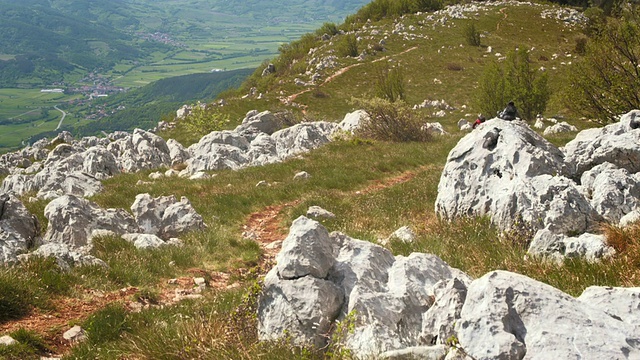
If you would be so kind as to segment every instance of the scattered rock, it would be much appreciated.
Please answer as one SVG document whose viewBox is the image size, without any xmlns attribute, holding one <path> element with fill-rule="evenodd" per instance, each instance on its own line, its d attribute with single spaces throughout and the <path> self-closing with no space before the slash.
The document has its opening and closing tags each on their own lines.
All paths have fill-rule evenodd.
<svg viewBox="0 0 640 360">
<path fill-rule="evenodd" d="M 331 219 L 337 217 L 333 213 L 326 210 L 318 206 L 311 206 L 307 211 L 306 216 L 319 219 Z"/>
<path fill-rule="evenodd" d="M 577 132 L 578 130 L 576 127 L 565 122 L 561 122 L 549 127 L 544 130 L 543 135 L 546 136 L 562 134 L 572 132 Z"/>
<path fill-rule="evenodd" d="M 88 254 L 88 248 L 82 247 L 75 250 L 71 249 L 67 244 L 61 243 L 46 243 L 39 247 L 31 253 L 19 255 L 18 260 L 23 263 L 28 261 L 32 257 L 50 257 L 55 258 L 58 267 L 64 271 L 69 271 L 72 267 L 81 266 L 96 266 L 104 268 L 108 268 L 108 266 L 103 260 L 99 259 L 92 255 Z"/>
<path fill-rule="evenodd" d="M 408 226 L 403 226 L 395 231 L 387 238 L 380 241 L 383 246 L 386 246 L 390 241 L 394 240 L 398 240 L 405 243 L 410 243 L 414 242 L 417 236 L 413 230 Z"/>
<path fill-rule="evenodd" d="M 71 343 L 78 343 L 86 340 L 88 338 L 84 329 L 78 325 L 77 325 L 68 330 L 63 334 L 63 338 Z"/>
<path fill-rule="evenodd" d="M 11 195 L 5 194 L 0 194 L 0 264 L 5 263 L 11 263 L 15 261 L 17 255 L 25 251 L 29 248 L 35 245 L 39 237 L 40 226 L 36 217 L 29 212 L 19 199 Z"/>
<path fill-rule="evenodd" d="M 9 346 L 13 345 L 17 343 L 17 341 L 10 336 L 9 335 L 5 335 L 0 337 L 0 346 Z"/>
<path fill-rule="evenodd" d="M 340 129 L 346 132 L 353 133 L 357 131 L 360 127 L 363 121 L 369 121 L 369 115 L 363 110 L 358 110 L 347 114 L 344 118 L 339 124 Z"/>
<path fill-rule="evenodd" d="M 469 285 L 465 302 L 455 328 L 460 345 L 471 357 L 478 359 L 521 359 L 527 354 L 533 354 L 541 358 L 576 358 L 587 354 L 595 359 L 620 358 L 623 353 L 629 359 L 640 355 L 640 337 L 635 326 L 625 323 L 608 315 L 604 311 L 576 299 L 552 287 L 521 275 L 502 271 L 492 271 Z"/>
<path fill-rule="evenodd" d="M 311 176 L 308 172 L 304 171 L 302 171 L 295 174 L 293 180 L 305 180 L 311 178 Z"/>
<path fill-rule="evenodd" d="M 123 234 L 121 237 L 127 241 L 133 243 L 134 246 L 139 249 L 155 249 L 163 246 L 168 245 L 165 241 L 161 239 L 157 236 L 152 234 L 135 234 L 131 233 L 129 234 Z"/>
<path fill-rule="evenodd" d="M 175 195 L 153 198 L 148 194 L 139 194 L 132 205 L 131 210 L 142 233 L 158 235 L 161 239 L 168 239 L 179 235 L 188 231 L 201 229 L 205 227 L 202 217 L 195 211 L 186 197 L 182 197 L 180 201 L 176 200 Z"/>
<path fill-rule="evenodd" d="M 93 202 L 71 195 L 65 195 L 50 202 L 44 209 L 44 214 L 49 222 L 43 241 L 47 243 L 51 242 L 67 244 L 72 249 L 88 245 L 96 230 L 105 230 L 117 234 L 133 233 L 137 231 L 138 227 L 133 217 L 123 209 L 103 209 Z"/>
</svg>

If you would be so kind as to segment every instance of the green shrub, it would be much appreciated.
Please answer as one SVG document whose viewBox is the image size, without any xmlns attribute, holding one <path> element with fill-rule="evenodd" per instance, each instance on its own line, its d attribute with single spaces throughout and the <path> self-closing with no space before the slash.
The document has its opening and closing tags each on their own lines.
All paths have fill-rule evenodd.
<svg viewBox="0 0 640 360">
<path fill-rule="evenodd" d="M 106 343 L 112 341 L 117 340 L 123 332 L 130 330 L 130 326 L 127 320 L 127 311 L 119 304 L 111 304 L 106 307 L 92 314 L 87 320 L 83 322 L 82 327 L 86 330 L 88 341 L 94 345 Z"/>
<path fill-rule="evenodd" d="M 28 314 L 34 304 L 33 304 L 31 300 L 34 296 L 33 292 L 26 285 L 20 281 L 16 281 L 16 275 L 9 271 L 2 271 L 0 274 L 0 323 L 4 322 L 8 320 L 20 318 Z"/>
<path fill-rule="evenodd" d="M 476 23 L 470 22 L 463 29 L 465 39 L 468 45 L 475 46 L 477 46 L 476 47 L 481 45 L 481 41 L 480 32 L 476 29 L 475 24 Z"/>
<path fill-rule="evenodd" d="M 199 136 L 203 136 L 213 131 L 220 131 L 229 121 L 228 115 L 215 106 L 210 106 L 199 103 L 191 107 L 192 109 L 188 116 L 179 123 L 183 126 L 190 132 Z"/>
<path fill-rule="evenodd" d="M 385 64 L 377 66 L 376 70 L 375 89 L 375 95 L 380 98 L 393 102 L 400 100 L 405 100 L 405 84 L 403 70 L 398 66 L 390 67 L 388 63 L 383 63 Z"/>
<path fill-rule="evenodd" d="M 544 112 L 550 97 L 547 74 L 532 68 L 527 49 L 521 48 L 508 54 L 504 66 L 494 63 L 487 65 L 482 77 L 479 82 L 479 87 L 475 97 L 475 102 L 481 113 L 493 115 L 502 109 L 508 101 L 514 101 L 519 111 L 520 116 L 525 120 L 533 120 L 537 114 Z"/>
<path fill-rule="evenodd" d="M 602 122 L 616 121 L 618 116 L 634 109 L 640 108 L 640 44 L 638 40 L 640 36 L 640 15 L 635 11 L 630 11 L 623 17 L 619 19 L 610 19 L 609 23 L 594 35 L 591 41 L 587 44 L 585 56 L 572 67 L 569 78 L 569 83 L 566 89 L 565 103 L 571 110 L 590 119 Z"/>
<path fill-rule="evenodd" d="M 32 330 L 29 330 L 22 328 L 19 329 L 9 334 L 13 339 L 20 343 L 25 345 L 32 349 L 33 349 L 34 353 L 40 354 L 44 354 L 50 351 L 49 347 L 38 333 Z"/>
<path fill-rule="evenodd" d="M 356 36 L 353 34 L 349 34 L 342 36 L 339 40 L 336 45 L 337 54 L 342 57 L 355 57 L 359 55 L 358 45 Z"/>
<path fill-rule="evenodd" d="M 336 35 L 339 31 L 337 25 L 334 23 L 330 22 L 326 22 L 316 31 L 316 35 L 321 36 L 325 34 L 332 36 Z"/>
<path fill-rule="evenodd" d="M 422 130 L 422 124 L 416 116 L 412 109 L 403 101 L 390 102 L 389 100 L 375 98 L 370 100 L 358 99 L 353 100 L 356 106 L 366 111 L 369 115 L 369 119 L 362 124 L 356 135 L 376 140 L 404 142 L 407 141 L 426 141 L 430 139 L 429 133 Z"/>
</svg>

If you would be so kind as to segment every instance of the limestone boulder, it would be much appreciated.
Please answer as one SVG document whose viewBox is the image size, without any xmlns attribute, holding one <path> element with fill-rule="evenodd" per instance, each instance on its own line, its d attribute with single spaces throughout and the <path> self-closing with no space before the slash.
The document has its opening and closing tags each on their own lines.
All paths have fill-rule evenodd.
<svg viewBox="0 0 640 360">
<path fill-rule="evenodd" d="M 360 127 L 362 123 L 368 121 L 370 115 L 363 110 L 357 110 L 353 112 L 346 114 L 343 120 L 339 124 L 339 128 L 343 131 L 351 133 L 355 133 Z"/>
<path fill-rule="evenodd" d="M 546 136 L 562 134 L 574 132 L 577 132 L 578 130 L 576 127 L 566 122 L 561 122 L 549 127 L 548 127 L 544 130 L 543 135 Z"/>
<path fill-rule="evenodd" d="M 122 238 L 131 243 L 138 249 L 155 249 L 164 246 L 169 244 L 157 236 L 152 234 L 123 234 Z"/>
<path fill-rule="evenodd" d="M 277 118 L 269 111 L 264 111 L 259 113 L 256 111 L 250 111 L 243 120 L 241 124 L 234 130 L 239 133 L 245 130 L 250 129 L 254 129 L 266 134 L 270 135 L 280 129 L 280 126 Z"/>
<path fill-rule="evenodd" d="M 174 139 L 170 139 L 166 142 L 169 150 L 169 154 L 171 161 L 171 165 L 173 166 L 185 163 L 190 156 L 188 150 L 184 146 Z"/>
<path fill-rule="evenodd" d="M 485 122 L 483 126 L 465 136 L 450 152 L 438 186 L 438 194 L 435 205 L 437 214 L 446 219 L 452 219 L 463 216 L 478 216 L 491 215 L 495 223 L 506 229 L 511 227 L 516 216 L 524 207 L 517 205 L 521 200 L 516 194 L 520 192 L 527 192 L 528 183 L 535 177 L 542 175 L 554 176 L 563 173 L 565 169 L 562 152 L 528 127 L 518 122 L 511 122 L 498 119 L 493 119 Z M 548 188 L 554 185 L 543 185 L 540 178 L 537 187 Z M 565 183 L 561 180 L 553 180 L 552 183 Z M 531 218 L 538 220 L 532 213 Z M 494 217 L 500 212 L 500 217 Z"/>
<path fill-rule="evenodd" d="M 39 188 L 37 195 L 38 198 L 48 200 L 55 199 L 64 195 L 72 195 L 80 197 L 89 197 L 97 194 L 103 190 L 103 185 L 98 179 L 88 174 L 81 172 L 66 173 L 59 170 L 51 170 L 47 169 L 35 175 L 34 182 Z"/>
<path fill-rule="evenodd" d="M 279 277 L 277 269 L 273 268 L 264 279 L 263 295 L 260 300 L 258 310 L 259 323 L 258 334 L 262 340 L 277 340 L 285 337 L 300 345 L 312 344 L 319 348 L 325 347 L 328 339 L 327 335 L 342 306 L 344 299 L 340 288 L 330 281 L 308 276 L 286 280 Z"/>
<path fill-rule="evenodd" d="M 173 195 L 153 198 L 148 194 L 139 194 L 132 205 L 131 210 L 138 225 L 141 232 L 145 234 L 151 234 L 156 235 L 165 240 L 175 237 L 185 232 L 204 228 L 205 226 L 203 219 L 195 210 L 187 198 L 183 196 L 179 202 Z"/>
<path fill-rule="evenodd" d="M 248 162 L 253 166 L 260 166 L 278 162 L 279 160 L 276 143 L 273 138 L 265 133 L 259 133 L 251 142 L 248 150 L 247 157 Z"/>
<path fill-rule="evenodd" d="M 565 155 L 565 159 L 569 167 L 570 176 L 575 179 L 579 179 L 584 172 L 606 162 L 613 164 L 620 168 L 628 170 L 632 175 L 640 171 L 640 128 L 637 124 L 640 120 L 640 110 L 634 110 L 622 116 L 618 123 L 608 125 L 601 128 L 588 129 L 580 132 L 575 139 L 566 144 L 562 149 Z"/>
<path fill-rule="evenodd" d="M 25 262 L 34 257 L 50 257 L 55 258 L 58 265 L 63 271 L 69 271 L 72 267 L 81 266 L 97 266 L 105 268 L 109 267 L 104 261 L 93 256 L 87 253 L 87 248 L 76 249 L 76 250 L 69 248 L 68 244 L 60 243 L 46 243 L 39 247 L 34 251 L 27 254 L 19 255 L 18 258 L 20 262 Z"/>
<path fill-rule="evenodd" d="M 294 221 L 289 234 L 282 243 L 282 248 L 276 258 L 277 263 L 276 268 L 279 277 L 283 279 L 292 279 L 299 278 L 310 275 L 317 278 L 322 279 L 326 278 L 335 261 L 335 257 L 333 251 L 332 242 L 326 229 L 317 222 L 301 216 Z"/>
<path fill-rule="evenodd" d="M 465 282 L 471 282 L 468 276 L 450 267 L 436 256 L 427 254 L 412 254 L 407 257 L 394 257 L 387 249 L 369 242 L 351 238 L 341 233 L 329 233 L 317 222 L 301 216 L 292 225 L 289 236 L 284 242 L 275 267 L 270 271 L 265 280 L 265 290 L 260 300 L 258 316 L 260 339 L 282 339 L 288 331 L 296 335 L 292 338 L 297 343 L 325 344 L 328 337 L 334 336 L 358 358 L 367 358 L 391 351 L 422 345 L 420 341 L 424 313 L 433 303 L 433 286 L 443 279 L 459 277 Z M 336 322 L 348 322 L 351 331 L 332 335 L 329 331 Z M 295 309 L 312 309 L 303 311 Z"/>
<path fill-rule="evenodd" d="M 616 287 L 591 286 L 586 289 L 583 292 L 577 299 L 584 303 L 597 308 L 614 318 L 635 326 L 640 326 L 640 287 L 634 287 L 630 288 Z"/>
<path fill-rule="evenodd" d="M 103 209 L 93 202 L 73 195 L 65 195 L 52 201 L 45 207 L 44 214 L 49 221 L 47 229 L 43 239 L 44 243 L 62 243 L 68 245 L 72 249 L 88 245 L 95 234 L 105 231 L 115 234 L 135 233 L 138 228 L 134 218 L 123 209 Z"/>
<path fill-rule="evenodd" d="M 162 167 L 169 167 L 171 164 L 171 159 L 170 150 L 165 141 L 157 135 L 140 129 L 135 129 L 132 134 L 126 134 L 108 145 L 107 150 L 111 152 L 118 161 L 118 167 L 124 172 L 135 172 L 148 169 L 154 169 Z"/>
<path fill-rule="evenodd" d="M 0 194 L 0 264 L 15 262 L 17 255 L 24 252 L 29 248 L 35 245 L 39 236 L 40 229 L 38 219 L 29 212 L 19 199 L 11 195 L 5 194 Z"/>
<path fill-rule="evenodd" d="M 608 221 L 614 224 L 618 224 L 625 215 L 640 207 L 640 182 L 637 176 L 630 174 L 628 170 L 619 168 L 613 164 L 605 162 L 583 173 L 581 177 L 581 183 L 593 208 Z"/>
<path fill-rule="evenodd" d="M 523 224 L 534 230 L 546 228 L 558 233 L 581 233 L 595 226 L 600 218 L 574 182 L 562 176 L 566 169 L 562 152 L 521 122 L 509 122 L 498 119 L 491 119 L 462 139 L 450 152 L 440 180 L 436 202 L 436 211 L 441 218 L 450 219 L 466 216 L 490 216 L 494 224 L 505 230 L 510 230 Z"/>
<path fill-rule="evenodd" d="M 567 359 L 588 356 L 595 359 L 610 359 L 633 358 L 640 356 L 640 334 L 637 327 L 614 318 L 592 305 L 576 299 L 548 285 L 531 279 L 522 275 L 501 271 L 493 271 L 468 285 L 466 299 L 455 327 L 460 346 L 474 359 L 521 359 L 526 357 Z"/>
<path fill-rule="evenodd" d="M 272 136 L 276 143 L 276 147 L 278 155 L 281 160 L 287 159 L 291 157 L 317 148 L 331 141 L 331 136 L 339 127 L 337 124 L 328 122 L 314 122 L 312 123 L 301 123 L 285 129 L 275 132 Z"/>
</svg>

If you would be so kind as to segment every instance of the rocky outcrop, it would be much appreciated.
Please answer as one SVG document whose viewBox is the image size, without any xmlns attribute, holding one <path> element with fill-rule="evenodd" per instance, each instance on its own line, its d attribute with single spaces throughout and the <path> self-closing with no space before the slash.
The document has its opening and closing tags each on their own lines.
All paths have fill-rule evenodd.
<svg viewBox="0 0 640 360">
<path fill-rule="evenodd" d="M 640 357 L 640 318 L 637 313 L 640 296 L 639 289 L 592 287 L 576 298 L 525 276 L 504 271 L 493 271 L 476 280 L 451 267 L 435 255 L 415 253 L 407 257 L 393 255 L 382 247 L 338 233 L 330 233 L 317 222 L 301 217 L 295 220 L 272 269 L 266 277 L 258 311 L 259 335 L 263 340 L 287 339 L 296 343 L 325 347 L 329 339 L 337 341 L 357 359 L 381 358 L 390 359 L 430 358 L 441 359 L 466 358 L 470 359 L 575 358 L 619 359 Z M 461 351 L 454 351 L 449 344 L 454 344 Z"/>
<path fill-rule="evenodd" d="M 471 283 L 468 287 L 465 301 L 455 327 L 456 334 L 461 347 L 471 356 L 476 359 L 521 359 L 527 357 L 570 359 L 587 355 L 591 358 L 598 359 L 634 358 L 640 355 L 640 334 L 637 327 L 610 316 L 603 310 L 572 297 L 552 287 L 521 275 L 502 271 L 494 271 Z"/>
<path fill-rule="evenodd" d="M 59 268 L 65 271 L 69 271 L 72 267 L 79 266 L 97 266 L 107 268 L 108 266 L 104 261 L 93 256 L 87 253 L 88 248 L 72 249 L 67 244 L 61 243 L 46 243 L 30 253 L 17 256 L 20 262 L 25 262 L 34 257 L 50 257 L 55 258 Z"/>
<path fill-rule="evenodd" d="M 640 119 L 640 110 L 634 110 L 624 115 L 618 123 L 608 125 L 604 127 L 584 130 L 577 134 L 576 138 L 565 145 L 562 149 L 565 155 L 565 160 L 569 167 L 571 177 L 578 180 L 584 172 L 606 162 L 613 164 L 620 168 L 628 170 L 632 174 L 640 172 L 640 131 L 636 124 Z"/>
<path fill-rule="evenodd" d="M 203 219 L 195 210 L 187 198 L 183 196 L 179 202 L 173 195 L 153 198 L 148 194 L 138 194 L 131 208 L 132 212 L 139 227 L 140 233 L 157 235 L 164 240 L 168 240 L 181 234 L 187 231 L 201 229 L 205 227 Z"/>
<path fill-rule="evenodd" d="M 61 243 L 66 244 L 72 249 L 88 245 L 94 236 L 106 233 L 117 234 L 134 233 L 139 229 L 132 215 L 121 209 L 102 209 L 96 204 L 85 199 L 70 195 L 65 195 L 52 201 L 45 207 L 44 214 L 49 221 L 47 229 L 43 239 L 44 243 Z"/>
<path fill-rule="evenodd" d="M 17 255 L 26 251 L 31 247 L 35 245 L 39 236 L 40 227 L 37 218 L 29 212 L 19 199 L 7 194 L 0 194 L 0 264 L 5 263 L 14 263 Z"/>
<path fill-rule="evenodd" d="M 153 169 L 170 166 L 172 161 L 170 150 L 164 139 L 152 133 L 139 129 L 135 129 L 132 135 L 116 140 L 108 145 L 107 150 L 113 154 L 119 161 L 120 168 L 125 172 L 135 172 L 148 169 Z"/>
<path fill-rule="evenodd" d="M 258 113 L 251 110 L 240 125 L 233 131 L 215 131 L 205 136 L 197 143 L 188 148 L 190 158 L 186 161 L 188 173 L 203 171 L 230 169 L 235 170 L 250 166 L 258 166 L 282 161 L 296 155 L 316 148 L 330 141 L 332 133 L 339 128 L 337 124 L 325 122 L 303 123 L 284 129 L 276 131 L 278 124 L 274 116 L 269 112 Z"/>
<path fill-rule="evenodd" d="M 354 321 L 355 325 L 354 331 L 346 332 L 342 341 L 358 355 L 371 355 L 418 344 L 422 326 L 422 314 L 432 303 L 430 287 L 442 279 L 461 278 L 464 283 L 469 282 L 470 278 L 461 272 L 448 266 L 436 256 L 425 254 L 413 254 L 408 257 L 395 257 L 383 247 L 349 237 L 340 233 L 329 233 L 321 224 L 305 217 L 301 217 L 295 220 L 277 258 L 277 265 L 266 275 L 264 292 L 259 304 L 259 334 L 262 339 L 273 339 L 289 336 L 299 344 L 312 343 L 320 347 L 326 344 L 332 323 L 336 321 Z"/>
<path fill-rule="evenodd" d="M 611 255 L 613 250 L 597 235 L 599 224 L 606 221 L 617 225 L 624 216 L 634 211 L 640 203 L 640 173 L 640 129 L 635 125 L 636 117 L 640 122 L 640 111 L 632 111 L 622 117 L 620 122 L 602 128 L 582 131 L 562 149 L 558 149 L 521 122 L 507 122 L 497 119 L 489 120 L 461 140 L 450 152 L 438 188 L 436 211 L 441 218 L 450 219 L 465 216 L 490 216 L 493 223 L 503 230 L 529 231 L 535 235 L 529 251 L 534 255 L 549 255 L 560 261 L 563 256 L 585 256 L 591 260 Z M 573 236 L 591 232 L 583 236 Z"/>
</svg>

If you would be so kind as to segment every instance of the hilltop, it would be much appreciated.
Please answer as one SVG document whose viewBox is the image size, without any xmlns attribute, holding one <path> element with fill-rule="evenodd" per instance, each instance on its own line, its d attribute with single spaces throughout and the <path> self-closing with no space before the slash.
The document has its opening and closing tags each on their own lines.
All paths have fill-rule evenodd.
<svg viewBox="0 0 640 360">
<path fill-rule="evenodd" d="M 592 305 L 603 298 L 601 287 L 638 286 L 638 225 L 621 228 L 617 220 L 635 202 L 637 144 L 624 149 L 626 156 L 617 160 L 618 149 L 637 142 L 638 114 L 633 112 L 606 128 L 582 132 L 575 141 L 576 131 L 599 126 L 566 107 L 561 94 L 575 60 L 584 19 L 580 11 L 544 4 L 504 1 L 450 6 L 438 11 L 425 11 L 358 21 L 357 14 L 338 27 L 327 25 L 281 48 L 280 56 L 262 64 L 239 89 L 225 92 L 207 106 L 192 104 L 190 116 L 180 116 L 158 132 L 113 133 L 107 138 L 73 139 L 66 133 L 2 157 L 2 163 L 11 165 L 1 187 L 23 195 L 2 197 L 3 212 L 20 218 L 22 226 L 2 256 L 22 264 L 0 270 L 0 329 L 19 342 L 1 350 L 9 358 L 36 358 L 40 355 L 67 353 L 66 359 L 106 358 L 344 359 L 375 350 L 372 343 L 399 350 L 418 339 L 442 357 L 465 356 L 465 347 L 477 354 L 498 335 L 500 345 L 520 358 L 545 348 L 533 338 L 547 330 L 541 324 L 554 317 L 579 321 L 562 327 L 554 341 L 577 328 L 589 331 L 596 325 L 611 331 L 596 339 L 606 344 L 592 351 L 637 352 L 635 317 L 609 305 Z M 527 49 L 535 73 L 549 73 L 550 102 L 538 121 L 547 130 L 564 121 L 569 132 L 544 131 L 531 121 L 508 122 L 492 118 L 471 133 L 469 126 L 483 105 L 475 99 L 486 67 L 504 63 L 515 48 Z M 362 133 L 349 134 L 352 123 L 362 119 L 360 106 L 375 96 L 381 70 L 402 69 L 407 110 L 421 125 L 440 122 L 442 136 L 431 133 L 417 141 L 374 140 Z M 589 197 L 610 205 L 603 191 L 606 175 L 624 179 L 620 205 L 598 210 L 617 219 L 603 224 L 597 235 L 600 247 L 584 249 L 581 234 L 603 218 L 585 203 Z M 520 194 L 526 206 L 522 219 L 513 218 L 508 200 L 512 194 Z M 551 262 L 529 253 L 534 230 L 540 230 L 541 251 L 551 253 Z M 460 194 L 442 197 L 439 187 L 446 169 Z M 497 211 L 470 195 L 491 188 Z M 464 32 L 472 23 L 480 34 L 480 46 L 469 45 Z M 75 324 L 75 335 L 86 340 L 65 340 L 62 335 Z M 297 342 L 305 339 L 325 347 L 320 350 Z M 466 295 L 475 308 L 463 310 Z M 421 317 L 436 312 L 431 325 Z M 472 169 L 474 173 L 456 172 L 450 168 Z M 347 51 L 354 38 L 358 52 Z M 488 323 L 487 328 L 466 325 Z"/>
</svg>

